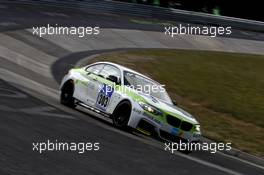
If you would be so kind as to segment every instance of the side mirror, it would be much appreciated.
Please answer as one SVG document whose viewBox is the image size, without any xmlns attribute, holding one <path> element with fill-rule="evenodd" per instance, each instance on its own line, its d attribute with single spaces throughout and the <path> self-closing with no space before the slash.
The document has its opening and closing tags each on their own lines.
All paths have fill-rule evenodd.
<svg viewBox="0 0 264 175">
<path fill-rule="evenodd" d="M 113 75 L 109 75 L 106 79 L 113 82 L 118 85 L 120 84 L 119 78 Z"/>
<path fill-rule="evenodd" d="M 173 105 L 176 106 L 179 104 L 175 101 L 177 100 L 172 100 Z"/>
</svg>

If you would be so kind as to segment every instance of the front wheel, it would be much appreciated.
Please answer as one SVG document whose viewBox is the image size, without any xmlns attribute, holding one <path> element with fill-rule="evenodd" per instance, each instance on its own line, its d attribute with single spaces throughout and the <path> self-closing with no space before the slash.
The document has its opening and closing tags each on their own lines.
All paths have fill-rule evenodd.
<svg viewBox="0 0 264 175">
<path fill-rule="evenodd" d="M 62 88 L 61 90 L 60 101 L 61 104 L 68 106 L 73 108 L 76 107 L 75 103 L 75 99 L 73 98 L 74 86 L 72 82 L 70 81 L 68 82 L 66 82 Z"/>
<path fill-rule="evenodd" d="M 124 101 L 119 104 L 118 105 L 114 111 L 112 117 L 114 126 L 121 129 L 126 129 L 128 128 L 128 124 L 127 126 L 130 117 L 131 111 L 131 106 L 130 102 L 126 101 Z"/>
</svg>

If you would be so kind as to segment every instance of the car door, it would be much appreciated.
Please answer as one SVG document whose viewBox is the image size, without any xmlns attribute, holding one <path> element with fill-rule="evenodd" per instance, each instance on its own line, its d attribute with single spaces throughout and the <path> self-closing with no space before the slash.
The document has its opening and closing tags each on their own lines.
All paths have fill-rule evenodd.
<svg viewBox="0 0 264 175">
<path fill-rule="evenodd" d="M 103 64 L 95 64 L 97 65 L 88 66 L 85 70 L 85 75 L 83 75 L 83 81 L 77 84 L 75 92 L 76 90 L 78 93 L 78 99 L 79 99 L 84 103 L 90 106 L 94 106 L 96 101 L 96 98 L 98 93 L 98 89 L 99 83 L 97 79 L 98 79 L 98 75 L 101 70 L 105 65 Z"/>
<path fill-rule="evenodd" d="M 106 64 L 100 72 L 99 74 L 98 81 L 99 82 L 98 85 L 97 90 L 98 88 L 98 92 L 95 105 L 96 108 L 102 111 L 107 112 L 108 110 L 107 111 L 110 102 L 111 104 L 111 100 L 113 100 L 115 91 L 115 85 L 120 83 L 121 75 L 121 71 L 116 67 L 115 66 Z M 112 78 L 115 77 L 115 79 Z"/>
</svg>

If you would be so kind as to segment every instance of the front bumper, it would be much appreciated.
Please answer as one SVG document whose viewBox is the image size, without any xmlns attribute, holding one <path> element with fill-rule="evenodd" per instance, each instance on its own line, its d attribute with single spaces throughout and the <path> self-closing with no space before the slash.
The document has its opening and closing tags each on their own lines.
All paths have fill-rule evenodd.
<svg viewBox="0 0 264 175">
<path fill-rule="evenodd" d="M 201 132 L 184 131 L 178 128 L 176 128 L 164 122 L 162 122 L 158 120 L 154 117 L 143 111 L 138 108 L 134 108 L 132 111 L 130 119 L 128 123 L 129 126 L 138 130 L 148 135 L 156 134 L 159 137 L 164 140 L 171 142 L 179 142 L 180 140 L 183 142 L 190 143 L 195 142 L 199 142 L 201 137 Z"/>
</svg>

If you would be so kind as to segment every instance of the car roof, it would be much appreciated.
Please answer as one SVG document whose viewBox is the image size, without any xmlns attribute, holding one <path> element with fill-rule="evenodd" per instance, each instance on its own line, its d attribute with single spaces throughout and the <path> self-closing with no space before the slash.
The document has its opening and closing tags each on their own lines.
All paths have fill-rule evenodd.
<svg viewBox="0 0 264 175">
<path fill-rule="evenodd" d="M 136 71 L 126 67 L 119 64 L 113 63 L 114 62 L 110 62 L 104 61 L 106 62 L 96 62 L 92 64 L 107 64 L 112 65 L 118 68 L 122 71 L 126 71 L 134 73 L 139 75 L 154 82 L 158 84 L 160 84 L 160 83 L 147 76 L 140 73 Z"/>
</svg>

